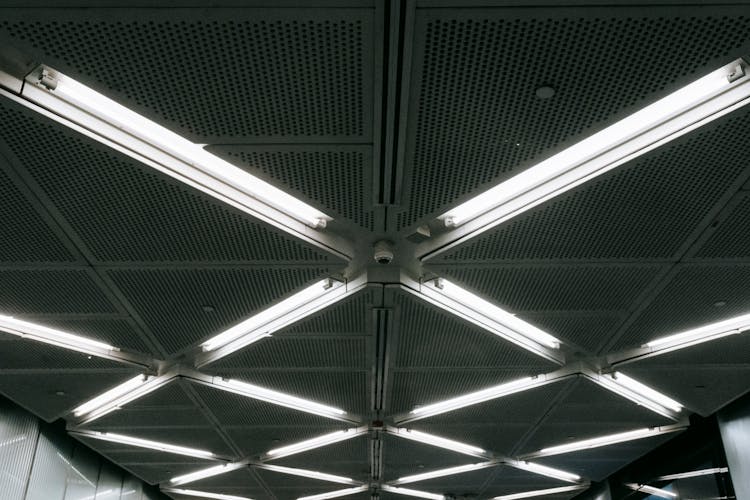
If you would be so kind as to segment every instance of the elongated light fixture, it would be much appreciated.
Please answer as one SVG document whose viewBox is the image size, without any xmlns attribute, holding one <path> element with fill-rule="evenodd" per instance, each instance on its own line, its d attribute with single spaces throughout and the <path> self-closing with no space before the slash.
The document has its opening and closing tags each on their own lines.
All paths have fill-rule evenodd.
<svg viewBox="0 0 750 500">
<path fill-rule="evenodd" d="M 361 427 L 343 430 L 330 433 L 313 438 L 270 450 L 265 455 L 266 459 L 277 459 L 288 456 L 326 446 L 354 438 L 368 432 L 369 426 L 361 426 Z"/>
<path fill-rule="evenodd" d="M 171 373 L 158 376 L 139 375 L 92 399 L 84 403 L 73 410 L 73 414 L 81 421 L 78 423 L 89 423 L 120 408 L 125 405 L 158 389 L 172 380 L 176 375 Z"/>
<path fill-rule="evenodd" d="M 330 217 L 289 194 L 210 153 L 202 147 L 103 95 L 75 80 L 50 68 L 42 66 L 28 77 L 22 92 L 24 98 L 89 131 L 90 136 L 108 145 L 116 145 L 127 154 L 177 179 L 225 201 L 254 215 L 269 216 L 269 207 L 274 211 L 271 217 L 277 219 L 277 213 L 283 214 L 292 219 L 313 228 L 324 226 Z"/>
<path fill-rule="evenodd" d="M 75 435 L 82 437 L 123 444 L 136 447 L 151 449 L 164 452 L 206 459 L 212 459 L 217 458 L 212 452 L 198 449 L 174 445 L 166 443 L 106 432 L 72 431 L 69 433 Z"/>
<path fill-rule="evenodd" d="M 383 485 L 382 490 L 386 492 L 402 495 L 415 497 L 422 498 L 430 500 L 444 500 L 445 496 L 438 494 L 417 490 L 392 486 L 388 485 Z"/>
<path fill-rule="evenodd" d="M 324 500 L 346 496 L 347 496 L 363 492 L 369 489 L 369 487 L 365 485 L 362 486 L 338 490 L 320 494 L 308 496 L 300 497 L 296 500 Z"/>
<path fill-rule="evenodd" d="M 208 364 L 249 345 L 338 301 L 360 290 L 366 284 L 366 276 L 361 276 L 347 284 L 331 279 L 321 280 L 280 302 L 245 320 L 204 342 L 201 346 L 204 352 L 198 356 L 196 363 L 198 367 Z"/>
<path fill-rule="evenodd" d="M 459 474 L 473 471 L 498 465 L 498 461 L 487 461 L 478 463 L 464 465 L 441 469 L 431 471 L 414 475 L 406 476 L 399 478 L 391 484 L 395 485 L 406 484 L 441 477 Z"/>
<path fill-rule="evenodd" d="M 683 425 L 677 425 L 639 429 L 571 442 L 544 448 L 526 457 L 540 457 L 549 456 L 590 449 L 657 436 L 668 433 L 681 431 L 687 428 L 687 424 Z"/>
<path fill-rule="evenodd" d="M 519 469 L 568 482 L 578 482 L 582 479 L 579 475 L 558 469 L 536 463 L 520 460 L 522 461 L 506 461 L 505 463 L 510 466 Z"/>
<path fill-rule="evenodd" d="M 491 228 L 539 204 L 640 156 L 750 102 L 750 79 L 745 61 L 739 59 L 705 76 L 513 177 L 440 215 L 439 219 L 449 226 L 467 225 L 466 232 L 472 236 Z"/>
<path fill-rule="evenodd" d="M 712 475 L 724 473 L 728 473 L 728 467 L 718 467 L 716 468 L 712 468 L 673 474 L 661 476 L 655 479 L 655 481 L 669 481 L 682 479 L 686 479 L 696 477 L 700 477 L 708 475 Z"/>
<path fill-rule="evenodd" d="M 222 500 L 252 500 L 251 498 L 217 493 L 186 489 L 164 488 L 160 490 L 166 493 L 177 494 L 181 495 L 207 499 Z"/>
<path fill-rule="evenodd" d="M 494 497 L 492 500 L 515 500 L 527 498 L 531 498 L 557 494 L 581 490 L 588 488 L 590 484 L 583 484 L 579 485 L 575 485 L 536 490 L 528 491 Z"/>
<path fill-rule="evenodd" d="M 440 278 L 419 283 L 403 275 L 401 280 L 404 285 L 404 290 L 485 330 L 536 354 L 561 364 L 563 360 L 562 354 L 558 350 L 561 344 L 558 339 L 529 323 L 455 284 L 447 280 Z"/>
<path fill-rule="evenodd" d="M 535 377 L 529 377 L 505 383 L 485 389 L 439 402 L 415 408 L 401 421 L 409 421 L 428 417 L 452 411 L 498 398 L 527 390 L 547 384 L 552 380 L 545 375 L 540 375 Z"/>
<path fill-rule="evenodd" d="M 626 483 L 625 485 L 629 488 L 635 491 L 646 493 L 661 498 L 670 499 L 677 498 L 677 494 L 673 492 L 667 490 L 654 487 L 642 484 L 632 483 Z"/>
<path fill-rule="evenodd" d="M 289 408 L 326 417 L 340 419 L 348 413 L 341 409 L 325 405 L 291 395 L 236 380 L 213 377 L 210 385 L 222 390 Z"/>
<path fill-rule="evenodd" d="M 610 374 L 600 374 L 588 375 L 588 377 L 601 386 L 634 402 L 658 414 L 674 419 L 676 414 L 680 412 L 683 407 L 680 403 L 657 391 L 627 376 L 620 372 L 614 372 Z"/>
<path fill-rule="evenodd" d="M 388 427 L 386 432 L 402 438 L 450 450 L 455 452 L 477 457 L 483 457 L 487 456 L 487 452 L 481 448 L 471 445 L 423 432 L 404 428 Z"/>
<path fill-rule="evenodd" d="M 353 480 L 353 479 L 341 476 L 310 470 L 266 464 L 259 464 L 254 467 L 275 472 L 297 476 L 343 484 L 362 484 Z"/>
<path fill-rule="evenodd" d="M 247 463 L 230 463 L 218 465 L 203 469 L 190 473 L 174 477 L 170 479 L 169 484 L 177 486 L 194 482 L 199 480 L 224 474 L 236 470 L 247 467 Z"/>
<path fill-rule="evenodd" d="M 701 343 L 718 339 L 724 337 L 741 333 L 750 329 L 750 314 L 740 316 L 722 321 L 653 340 L 645 344 L 644 347 L 664 353 L 692 346 Z"/>
<path fill-rule="evenodd" d="M 10 316 L 0 315 L 0 330 L 5 332 L 22 338 L 41 342 L 71 350 L 93 355 L 101 355 L 110 351 L 120 351 L 117 347 L 87 338 L 18 319 Z"/>
</svg>

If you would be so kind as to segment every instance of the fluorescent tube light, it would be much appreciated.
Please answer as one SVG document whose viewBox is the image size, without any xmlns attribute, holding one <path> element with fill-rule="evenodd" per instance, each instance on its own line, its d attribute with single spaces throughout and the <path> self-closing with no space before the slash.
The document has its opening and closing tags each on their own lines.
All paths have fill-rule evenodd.
<svg viewBox="0 0 750 500">
<path fill-rule="evenodd" d="M 268 207 L 313 228 L 323 226 L 330 218 L 322 212 L 255 176 L 208 152 L 201 145 L 196 144 L 67 76 L 44 66 L 28 77 L 22 92 L 23 97 L 92 132 L 93 137 L 107 144 L 111 142 L 125 149 L 131 156 L 149 161 L 149 165 L 173 177 L 220 199 L 227 200 L 251 213 L 269 214 Z M 40 80 L 39 76 L 45 70 L 50 77 L 51 85 Z"/>
<path fill-rule="evenodd" d="M 663 434 L 682 430 L 688 426 L 682 426 L 676 425 L 661 427 L 645 428 L 582 440 L 549 447 L 544 448 L 535 453 L 528 455 L 536 457 L 549 456 L 590 449 L 652 437 Z"/>
<path fill-rule="evenodd" d="M 310 496 L 300 497 L 296 500 L 324 500 L 341 497 L 343 496 L 347 496 L 363 492 L 369 489 L 369 487 L 365 485 L 356 487 L 333 491 L 326 493 L 319 494 Z"/>
<path fill-rule="evenodd" d="M 402 438 L 450 450 L 455 452 L 477 457 L 485 457 L 486 451 L 481 448 L 471 445 L 449 439 L 426 433 L 414 430 L 403 428 L 387 427 L 386 432 Z"/>
<path fill-rule="evenodd" d="M 717 468 L 712 468 L 693 471 L 681 473 L 672 474 L 658 477 L 654 481 L 668 481 L 691 478 L 724 473 L 728 473 L 728 467 L 719 467 Z"/>
<path fill-rule="evenodd" d="M 679 333 L 656 339 L 645 344 L 644 347 L 663 353 L 692 346 L 701 343 L 714 340 L 727 336 L 741 333 L 750 329 L 750 314 L 740 316 L 715 323 L 706 325 Z"/>
<path fill-rule="evenodd" d="M 419 474 L 401 477 L 391 484 L 405 484 L 422 481 L 424 480 L 469 472 L 498 465 L 497 460 L 477 463 L 435 470 Z"/>
<path fill-rule="evenodd" d="M 268 459 L 276 459 L 311 450 L 350 439 L 357 437 L 369 431 L 367 426 L 338 431 L 295 443 L 268 451 L 265 455 Z"/>
<path fill-rule="evenodd" d="M 118 409 L 127 404 L 152 392 L 168 383 L 176 376 L 173 372 L 159 376 L 155 376 L 139 375 L 92 399 L 81 405 L 73 410 L 74 416 L 81 420 L 79 423 L 89 423 L 109 413 Z"/>
<path fill-rule="evenodd" d="M 415 408 L 409 414 L 409 419 L 424 418 L 452 411 L 498 398 L 527 390 L 544 385 L 549 382 L 548 378 L 544 375 L 540 375 L 535 377 L 529 377 L 502 384 L 443 401 Z"/>
<path fill-rule="evenodd" d="M 386 492 L 408 496 L 416 497 L 431 500 L 444 500 L 445 496 L 424 491 L 404 488 L 396 487 L 388 485 L 383 485 L 382 490 Z"/>
<path fill-rule="evenodd" d="M 475 221 L 468 230 L 474 231 L 473 236 L 593 178 L 617 167 L 750 102 L 750 78 L 744 61 L 738 60 L 703 77 L 633 114 L 471 199 L 451 209 L 438 217 L 451 227 Z"/>
<path fill-rule="evenodd" d="M 119 351 L 119 349 L 108 344 L 94 340 L 18 319 L 10 316 L 0 315 L 0 330 L 5 332 L 22 338 L 41 342 L 71 350 L 93 355 L 99 356 L 110 351 Z"/>
<path fill-rule="evenodd" d="M 123 444 L 131 446 L 156 450 L 176 454 L 199 458 L 210 459 L 217 458 L 212 452 L 203 450 L 180 446 L 144 439 L 112 433 L 106 432 L 91 432 L 71 431 L 71 434 L 77 435 L 83 437 Z"/>
<path fill-rule="evenodd" d="M 220 500 L 252 500 L 251 498 L 238 496 L 214 493 L 202 491 L 185 489 L 165 488 L 160 491 L 167 493 L 178 494 L 188 496 L 192 496 L 200 498 Z"/>
<path fill-rule="evenodd" d="M 658 488 L 646 485 L 634 483 L 626 483 L 625 485 L 629 488 L 635 491 L 646 493 L 656 496 L 660 498 L 670 499 L 677 498 L 677 494 L 673 492 Z"/>
<path fill-rule="evenodd" d="M 216 476 L 247 467 L 247 463 L 230 463 L 218 465 L 203 469 L 190 473 L 174 477 L 168 482 L 172 485 L 177 486 L 197 481 L 203 479 Z"/>
<path fill-rule="evenodd" d="M 346 291 L 344 283 L 328 279 L 324 279 L 236 325 L 204 342 L 201 346 L 204 351 L 212 351 L 238 340 L 242 340 L 241 344 L 237 344 L 233 350 L 242 348 L 324 307 L 334 298 L 342 297 Z"/>
<path fill-rule="evenodd" d="M 349 484 L 359 484 L 359 483 L 350 478 L 310 470 L 265 464 L 259 464 L 254 467 L 266 470 L 292 475 L 336 483 Z"/>
<path fill-rule="evenodd" d="M 539 464 L 526 461 L 506 461 L 507 465 L 519 469 L 568 482 L 578 482 L 582 479 L 579 475 Z"/>
<path fill-rule="evenodd" d="M 669 418 L 674 418 L 675 413 L 679 413 L 683 407 L 680 403 L 649 387 L 627 376 L 620 372 L 616 372 L 609 374 L 596 374 L 588 376 L 599 385 L 655 412 Z"/>
<path fill-rule="evenodd" d="M 218 377 L 213 377 L 212 384 L 216 388 L 244 396 L 293 409 L 314 414 L 325 417 L 332 418 L 339 418 L 347 415 L 347 412 L 341 409 L 325 405 L 280 392 L 236 380 L 229 380 Z"/>
<path fill-rule="evenodd" d="M 401 281 L 403 290 L 416 296 L 425 301 L 514 344 L 520 347 L 559 364 L 563 364 L 564 358 L 559 349 L 561 341 L 533 325 L 447 280 L 440 278 L 420 283 L 405 275 L 401 275 Z"/>
<path fill-rule="evenodd" d="M 581 490 L 588 488 L 588 484 L 583 485 L 575 485 L 559 487 L 537 490 L 522 492 L 494 497 L 492 500 L 514 500 L 544 496 Z"/>
</svg>

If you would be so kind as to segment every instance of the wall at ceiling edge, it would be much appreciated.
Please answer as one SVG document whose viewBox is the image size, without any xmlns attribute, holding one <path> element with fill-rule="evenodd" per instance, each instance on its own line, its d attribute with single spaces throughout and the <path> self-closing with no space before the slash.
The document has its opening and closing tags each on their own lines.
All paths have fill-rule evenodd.
<svg viewBox="0 0 750 500">
<path fill-rule="evenodd" d="M 70 437 L 61 425 L 45 423 L 0 395 L 0 500 L 70 500 L 84 498 L 94 500 L 159 500 L 168 498 L 155 488 L 148 485 Z"/>
</svg>

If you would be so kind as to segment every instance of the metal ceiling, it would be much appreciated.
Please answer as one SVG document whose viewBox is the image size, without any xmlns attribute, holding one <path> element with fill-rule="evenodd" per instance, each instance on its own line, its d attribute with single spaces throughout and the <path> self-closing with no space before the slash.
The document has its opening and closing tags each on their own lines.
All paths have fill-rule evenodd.
<svg viewBox="0 0 750 500">
<path fill-rule="evenodd" d="M 2 96 L 0 104 L 0 313 L 109 343 L 152 360 L 151 371 L 177 370 L 177 376 L 155 391 L 81 427 L 72 409 L 144 371 L 140 368 L 0 333 L 0 392 L 47 421 L 64 418 L 71 429 L 112 432 L 211 451 L 228 461 L 246 461 L 243 469 L 187 484 L 185 488 L 263 500 L 294 499 L 349 487 L 262 469 L 265 462 L 344 476 L 369 485 L 384 500 L 397 497 L 379 487 L 404 476 L 483 460 L 388 434 L 387 427 L 414 408 L 528 376 L 563 374 L 546 385 L 402 425 L 479 447 L 502 462 L 485 469 L 404 485 L 443 495 L 484 498 L 569 484 L 503 462 L 570 441 L 674 422 L 593 384 L 587 367 L 606 368 L 606 360 L 657 337 L 750 312 L 750 218 L 750 112 L 737 110 L 433 257 L 419 260 L 415 246 L 437 231 L 435 216 L 724 64 L 750 55 L 750 7 L 738 1 L 682 5 L 666 0 L 628 8 L 606 0 L 549 7 L 545 2 L 420 0 L 299 2 L 217 1 L 207 8 L 192 1 L 125 4 L 116 0 L 10 2 L 0 3 L 0 45 L 21 53 L 28 63 L 52 66 L 334 217 L 323 231 L 353 251 L 340 253 L 280 230 Z M 750 340 L 738 336 L 624 364 L 621 370 L 686 405 L 685 413 L 710 414 L 750 390 Z M 345 299 L 221 359 L 194 369 L 194 354 L 204 340 L 324 278 L 352 280 L 366 270 L 368 284 Z M 561 339 L 564 363 L 537 356 L 413 295 L 403 284 L 402 275 L 418 281 L 444 276 Z M 170 478 L 216 464 L 210 461 L 77 436 L 79 440 L 147 482 L 168 487 Z M 670 438 L 666 435 L 538 459 L 541 463 L 599 481 Z M 339 421 L 227 392 L 211 384 L 209 376 L 232 378 L 347 410 L 350 420 Z M 360 425 L 371 427 L 359 437 L 268 462 L 268 450 Z M 390 265 L 374 264 L 371 247 L 379 239 L 393 242 L 396 256 Z M 556 89 L 549 100 L 535 96 L 541 85 Z M 572 491 L 547 498 L 573 498 Z M 370 491 L 345 497 L 365 499 Z"/>
</svg>

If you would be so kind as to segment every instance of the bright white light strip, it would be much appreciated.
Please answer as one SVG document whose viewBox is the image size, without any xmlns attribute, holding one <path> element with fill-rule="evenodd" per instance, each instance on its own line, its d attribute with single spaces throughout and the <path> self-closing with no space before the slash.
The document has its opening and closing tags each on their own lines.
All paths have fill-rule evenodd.
<svg viewBox="0 0 750 500">
<path fill-rule="evenodd" d="M 90 130 L 101 137 L 114 142 L 160 165 L 162 171 L 182 181 L 191 181 L 210 194 L 215 192 L 230 199 L 237 199 L 237 193 L 251 197 L 311 227 L 315 227 L 330 218 L 315 208 L 205 150 L 201 145 L 194 143 L 65 75 L 51 71 L 56 76 L 57 87 L 50 91 L 40 85 L 25 84 L 23 96 Z"/>
<path fill-rule="evenodd" d="M 122 407 L 123 406 L 160 388 L 174 378 L 173 375 L 163 375 L 155 377 L 143 375 L 139 375 L 81 405 L 73 410 L 74 416 L 83 420 L 88 423 Z"/>
<path fill-rule="evenodd" d="M 615 372 L 611 374 L 601 374 L 593 378 L 599 385 L 657 413 L 670 418 L 674 417 L 673 411 L 676 413 L 681 411 L 683 407 L 680 403 L 637 381 L 627 376 L 620 372 Z"/>
<path fill-rule="evenodd" d="M 162 492 L 202 498 L 220 500 L 252 500 L 252 498 L 207 492 L 195 490 L 183 489 L 166 488 L 161 490 Z"/>
<path fill-rule="evenodd" d="M 579 475 L 539 464 L 526 461 L 516 461 L 512 462 L 507 462 L 507 464 L 513 467 L 549 477 L 558 479 L 569 482 L 577 482 L 582 479 Z"/>
<path fill-rule="evenodd" d="M 25 339 L 33 340 L 84 353 L 94 355 L 100 355 L 107 351 L 119 351 L 119 349 L 105 343 L 25 321 L 17 319 L 13 317 L 4 315 L 0 315 L 0 330 L 10 334 L 18 336 Z"/>
<path fill-rule="evenodd" d="M 705 469 L 681 473 L 672 474 L 659 477 L 654 480 L 656 481 L 667 481 L 691 478 L 724 473 L 728 473 L 728 467 L 721 467 L 715 468 Z"/>
<path fill-rule="evenodd" d="M 525 378 L 502 384 L 454 398 L 413 409 L 409 414 L 411 416 L 417 416 L 421 418 L 437 415 L 505 396 L 530 389 L 547 383 L 547 378 L 543 375 Z"/>
<path fill-rule="evenodd" d="M 571 486 L 568 486 L 537 490 L 522 492 L 494 497 L 492 500 L 514 500 L 537 497 L 561 493 L 576 491 L 588 488 L 588 485 L 575 485 Z"/>
<path fill-rule="evenodd" d="M 349 484 L 357 483 L 353 479 L 335 475 L 310 470 L 295 468 L 279 466 L 268 464 L 257 465 L 256 467 L 263 469 L 286 474 L 332 482 L 336 483 Z"/>
<path fill-rule="evenodd" d="M 347 414 L 344 410 L 300 398 L 276 391 L 251 384 L 235 380 L 226 380 L 219 377 L 214 377 L 212 381 L 213 385 L 221 389 L 244 396 L 297 410 L 315 414 L 321 416 L 332 418 L 344 416 Z"/>
<path fill-rule="evenodd" d="M 653 428 L 645 428 L 588 439 L 568 443 L 545 448 L 534 454 L 534 456 L 549 456 L 590 449 L 636 440 L 652 437 L 669 432 L 676 432 L 679 428 L 664 430 L 658 427 Z"/>
<path fill-rule="evenodd" d="M 204 351 L 212 351 L 243 337 L 242 345 L 237 347 L 238 349 L 258 340 L 282 328 L 302 316 L 306 316 L 311 309 L 319 308 L 318 302 L 327 302 L 336 296 L 343 295 L 346 290 L 344 283 L 326 279 L 316 283 L 269 308 L 249 318 L 208 340 L 201 345 Z"/>
<path fill-rule="evenodd" d="M 212 452 L 203 450 L 185 447 L 149 440 L 128 436 L 105 432 L 88 432 L 84 433 L 76 432 L 70 432 L 82 437 L 89 438 L 117 443 L 143 448 L 151 449 L 176 454 L 207 459 L 216 458 Z"/>
<path fill-rule="evenodd" d="M 422 443 L 450 450 L 455 452 L 473 456 L 483 456 L 487 453 L 481 448 L 449 439 L 418 431 L 402 428 L 390 428 L 386 431 L 400 437 Z"/>
<path fill-rule="evenodd" d="M 423 498 L 431 500 L 443 500 L 446 498 L 442 495 L 436 494 L 419 490 L 404 488 L 396 487 L 388 485 L 383 485 L 381 490 L 391 493 L 414 497 Z"/>
<path fill-rule="evenodd" d="M 534 166 L 443 214 L 438 218 L 454 225 L 460 225 L 490 211 L 494 220 L 487 223 L 493 226 L 614 168 L 725 114 L 749 102 L 750 90 L 748 74 L 730 83 L 728 77 L 740 62 L 738 61 L 713 72 Z"/>
<path fill-rule="evenodd" d="M 560 340 L 512 314 L 447 280 L 440 278 L 422 284 L 420 291 L 422 295 L 437 305 L 457 313 L 492 333 L 518 344 L 526 348 L 535 348 L 538 344 L 551 349 L 558 349 L 560 345 Z"/>
<path fill-rule="evenodd" d="M 270 450 L 265 454 L 270 459 L 276 459 L 311 450 L 350 439 L 354 438 L 365 433 L 370 429 L 366 425 L 362 427 L 338 431 L 295 443 L 290 445 Z"/>
<path fill-rule="evenodd" d="M 183 475 L 177 476 L 169 480 L 169 483 L 176 486 L 185 484 L 207 478 L 216 476 L 247 467 L 247 464 L 241 463 L 229 463 L 211 467 Z"/>
<path fill-rule="evenodd" d="M 392 484 L 405 484 L 422 481 L 424 480 L 469 472 L 498 465 L 497 461 L 489 461 L 487 462 L 483 462 L 441 469 L 414 475 L 401 477 Z"/>
<path fill-rule="evenodd" d="M 639 492 L 643 492 L 662 498 L 668 499 L 677 498 L 677 494 L 666 490 L 646 485 L 639 484 L 633 483 L 626 483 L 625 485 L 629 488 Z"/>
<path fill-rule="evenodd" d="M 296 500 L 324 500 L 341 497 L 363 492 L 370 488 L 367 486 L 360 486 L 358 487 L 350 488 L 339 490 L 329 492 L 310 496 L 300 497 Z"/>
<path fill-rule="evenodd" d="M 741 333 L 750 329 L 750 314 L 746 314 L 738 317 L 707 325 L 672 335 L 653 340 L 643 346 L 649 348 L 662 352 L 667 352 L 692 346 L 701 343 L 721 338 L 727 336 Z"/>
</svg>

